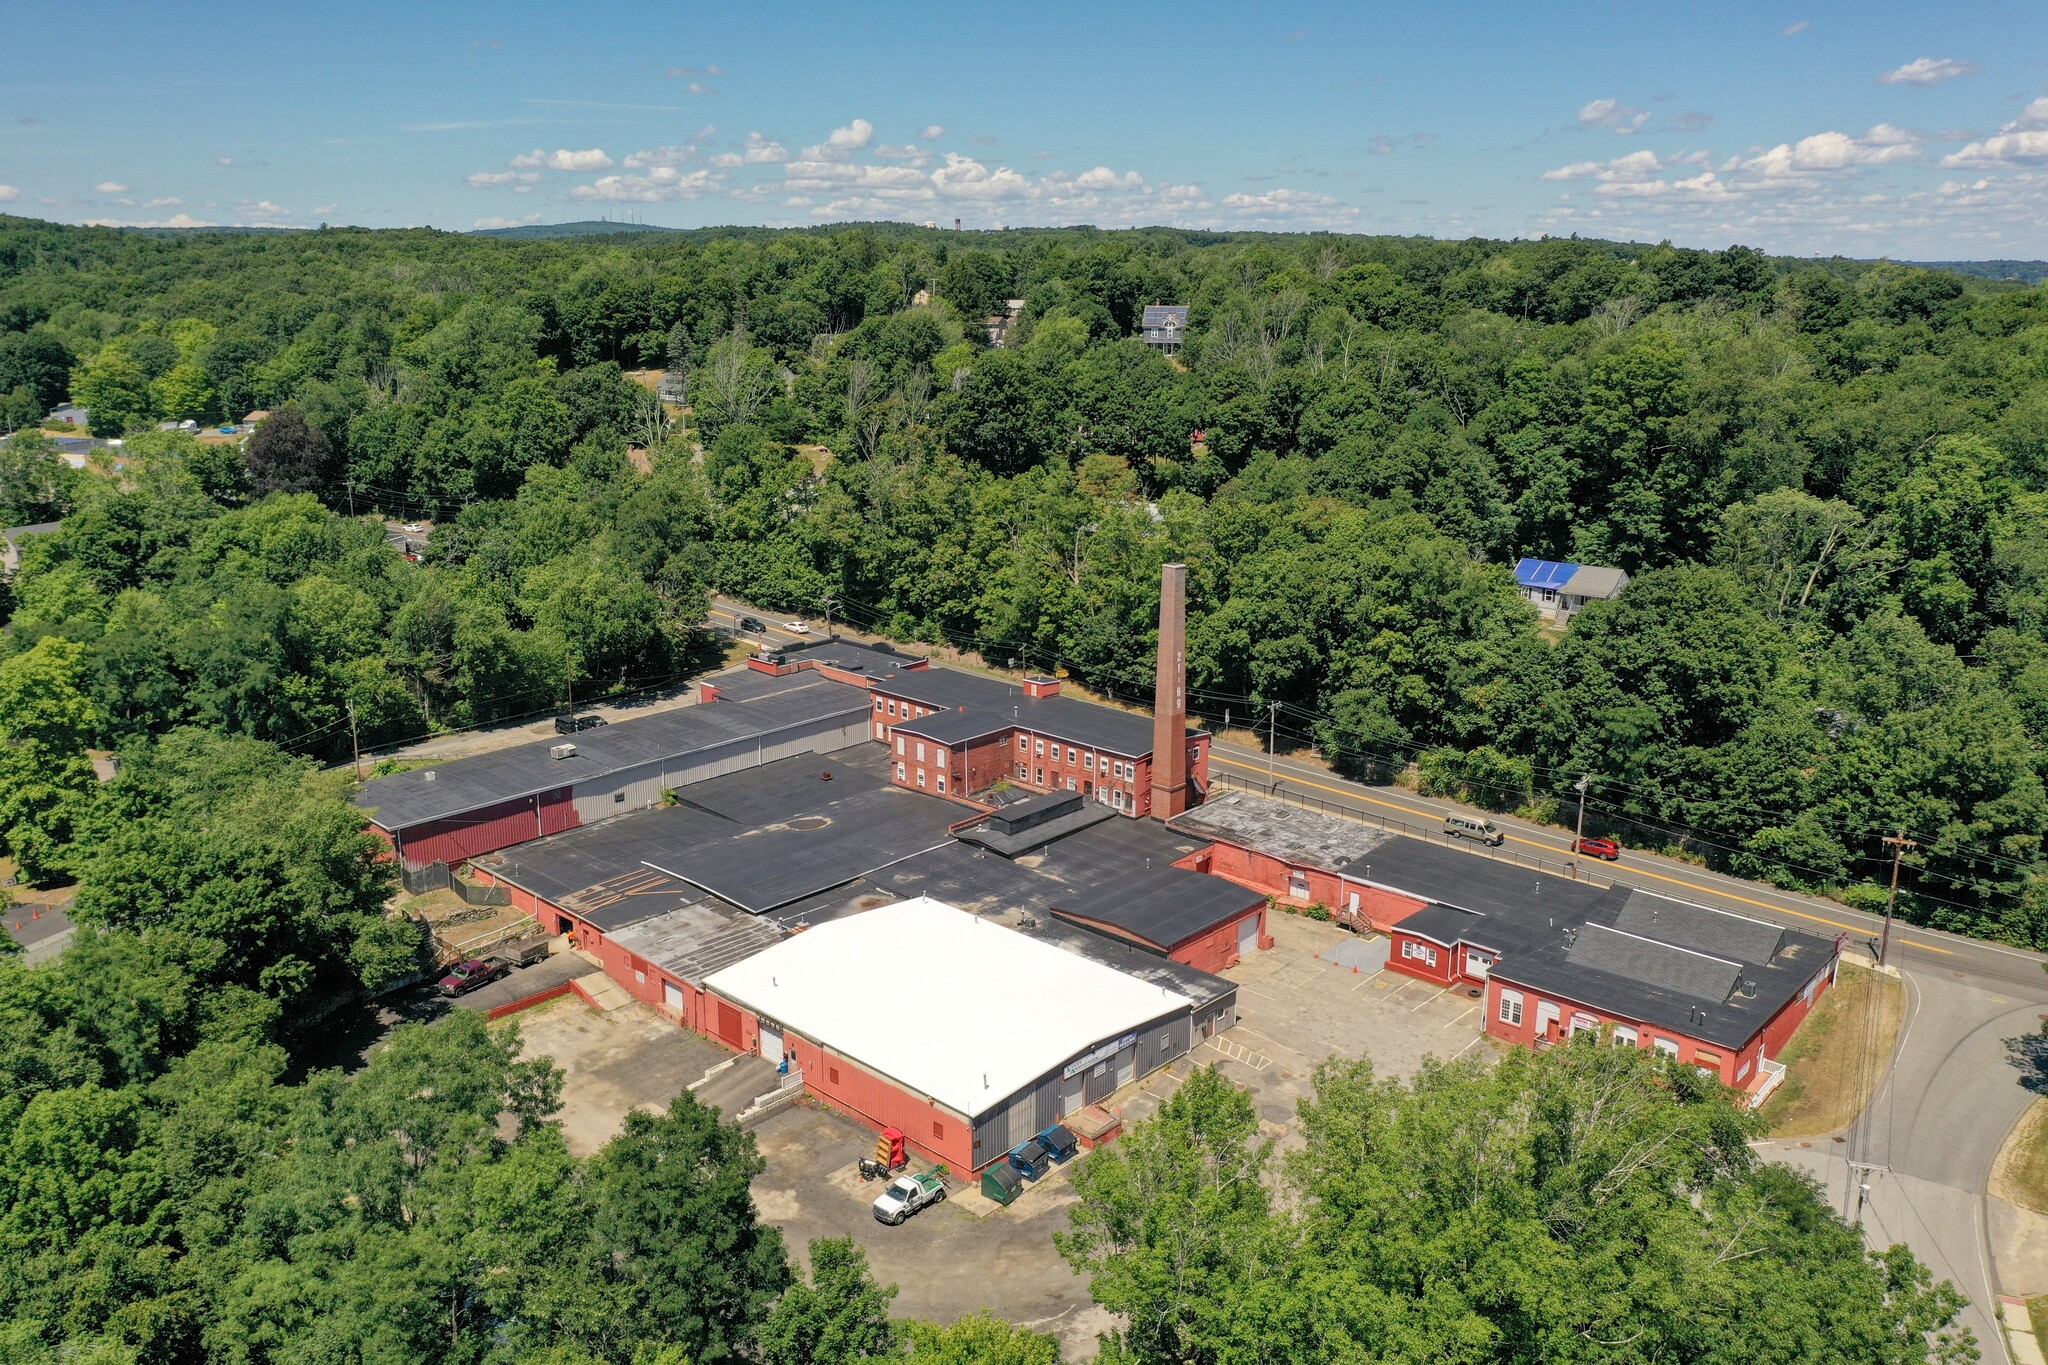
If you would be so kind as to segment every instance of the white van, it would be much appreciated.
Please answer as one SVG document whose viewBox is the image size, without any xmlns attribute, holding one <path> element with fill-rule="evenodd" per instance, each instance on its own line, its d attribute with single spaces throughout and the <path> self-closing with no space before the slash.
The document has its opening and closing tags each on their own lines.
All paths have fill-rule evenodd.
<svg viewBox="0 0 2048 1365">
<path fill-rule="evenodd" d="M 1505 835 L 1493 822 L 1453 814 L 1444 817 L 1442 829 L 1447 836 L 1473 839 L 1491 846 L 1499 846 L 1504 843 Z"/>
</svg>

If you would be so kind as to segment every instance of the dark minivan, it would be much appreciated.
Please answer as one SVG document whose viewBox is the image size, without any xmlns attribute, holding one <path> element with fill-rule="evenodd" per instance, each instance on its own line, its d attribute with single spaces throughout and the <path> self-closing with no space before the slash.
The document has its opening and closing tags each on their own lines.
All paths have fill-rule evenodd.
<svg viewBox="0 0 2048 1365">
<path fill-rule="evenodd" d="M 557 716 L 554 722 L 556 732 L 560 734 L 572 734 L 594 728 L 605 726 L 607 722 L 603 717 L 593 714 Z"/>
</svg>

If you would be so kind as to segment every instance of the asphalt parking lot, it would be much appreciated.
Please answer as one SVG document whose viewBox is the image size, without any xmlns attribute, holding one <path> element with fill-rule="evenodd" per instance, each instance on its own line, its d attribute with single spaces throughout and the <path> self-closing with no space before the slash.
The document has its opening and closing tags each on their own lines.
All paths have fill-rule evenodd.
<svg viewBox="0 0 2048 1365">
<path fill-rule="evenodd" d="M 1060 1336 L 1066 1360 L 1093 1358 L 1097 1334 L 1113 1325 L 1111 1315 L 1092 1304 L 1085 1280 L 1075 1275 L 1052 1246 L 1051 1232 L 1065 1228 L 1074 1197 L 1062 1171 L 1029 1188 L 1014 1206 L 980 1217 L 968 1209 L 982 1200 L 948 1200 L 893 1228 L 875 1222 L 870 1205 L 883 1186 L 857 1181 L 856 1161 L 873 1148 L 872 1131 L 819 1106 L 806 1103 L 767 1117 L 754 1130 L 769 1169 L 755 1181 L 754 1196 L 762 1218 L 783 1230 L 793 1256 L 803 1256 L 811 1239 L 850 1235 L 866 1250 L 877 1280 L 899 1286 L 893 1316 L 946 1322 L 987 1307 L 1016 1324 Z"/>
</svg>

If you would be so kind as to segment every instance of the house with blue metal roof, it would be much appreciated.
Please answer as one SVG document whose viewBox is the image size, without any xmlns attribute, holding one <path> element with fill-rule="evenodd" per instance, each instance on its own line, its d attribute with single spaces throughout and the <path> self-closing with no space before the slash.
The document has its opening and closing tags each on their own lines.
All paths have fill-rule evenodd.
<svg viewBox="0 0 2048 1365">
<path fill-rule="evenodd" d="M 1517 581 L 1527 599 L 1548 617 L 1567 623 L 1587 602 L 1617 597 L 1630 581 L 1629 576 L 1620 569 L 1522 557 L 1515 567 Z"/>
</svg>

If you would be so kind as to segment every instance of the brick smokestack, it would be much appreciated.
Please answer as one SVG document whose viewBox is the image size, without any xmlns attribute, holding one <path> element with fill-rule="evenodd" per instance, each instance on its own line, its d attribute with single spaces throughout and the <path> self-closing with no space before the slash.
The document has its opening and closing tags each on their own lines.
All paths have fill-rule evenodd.
<svg viewBox="0 0 2048 1365">
<path fill-rule="evenodd" d="M 1180 563 L 1163 565 L 1160 601 L 1150 813 L 1153 817 L 1164 820 L 1185 812 L 1189 805 L 1189 778 L 1186 736 L 1185 665 L 1185 595 L 1186 567 Z"/>
</svg>

